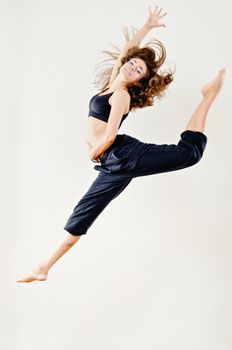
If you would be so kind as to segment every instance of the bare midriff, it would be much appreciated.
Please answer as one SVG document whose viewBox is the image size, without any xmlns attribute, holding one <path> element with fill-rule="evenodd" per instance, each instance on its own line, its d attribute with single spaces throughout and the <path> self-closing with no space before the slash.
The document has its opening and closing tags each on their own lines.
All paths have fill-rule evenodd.
<svg viewBox="0 0 232 350">
<path fill-rule="evenodd" d="M 89 132 L 89 140 L 94 146 L 100 142 L 104 141 L 104 138 L 106 134 L 107 122 L 103 121 L 92 116 L 89 116 L 88 118 Z M 111 106 L 111 95 L 108 101 Z M 105 93 L 103 94 L 99 94 L 99 96 L 105 95 Z"/>
<path fill-rule="evenodd" d="M 94 146 L 100 143 L 105 141 L 106 132 L 107 126 L 107 122 L 103 121 L 92 116 L 89 116 L 88 119 L 89 133 L 89 137 L 88 139 L 93 145 Z M 108 101 L 111 106 L 111 95 Z M 98 96 L 104 95 L 107 93 L 103 93 L 105 94 L 101 94 Z"/>
<path fill-rule="evenodd" d="M 106 134 L 107 123 L 92 116 L 89 116 L 88 119 L 89 133 L 89 137 L 88 139 L 94 146 L 100 142 L 103 141 Z"/>
</svg>

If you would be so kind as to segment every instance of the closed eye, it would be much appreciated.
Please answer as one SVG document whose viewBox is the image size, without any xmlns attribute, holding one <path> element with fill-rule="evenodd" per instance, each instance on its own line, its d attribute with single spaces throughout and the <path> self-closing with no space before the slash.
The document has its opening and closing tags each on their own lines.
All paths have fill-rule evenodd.
<svg viewBox="0 0 232 350">
<path fill-rule="evenodd" d="M 130 61 L 131 64 L 134 65 L 133 61 Z M 141 74 L 141 71 L 137 70 L 138 73 Z"/>
</svg>

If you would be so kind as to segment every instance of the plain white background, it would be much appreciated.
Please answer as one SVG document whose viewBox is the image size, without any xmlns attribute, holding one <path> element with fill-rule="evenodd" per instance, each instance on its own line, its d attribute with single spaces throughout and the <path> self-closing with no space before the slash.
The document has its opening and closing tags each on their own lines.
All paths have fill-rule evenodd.
<svg viewBox="0 0 232 350">
<path fill-rule="evenodd" d="M 1 348 L 24 350 L 59 350 L 63 349 L 96 350 L 152 349 L 167 350 L 230 350 L 232 346 L 231 323 L 232 306 L 231 255 L 232 244 L 231 197 L 231 64 L 232 59 L 231 40 L 231 6 L 229 1 L 163 1 L 159 3 L 148 1 L 79 1 L 66 0 L 18 1 L 9 0 L 0 2 L 1 148 L 1 210 L 3 221 L 1 227 Z M 192 113 L 201 100 L 201 87 L 213 78 L 219 69 L 226 67 L 227 73 L 224 86 L 209 112 L 205 133 L 209 140 L 201 162 L 193 167 L 179 171 L 134 179 L 121 195 L 106 208 L 87 233 L 51 270 L 47 281 L 28 284 L 17 284 L 16 280 L 28 273 L 58 245 L 66 235 L 63 227 L 76 204 L 98 174 L 88 156 L 87 143 L 87 117 L 89 100 L 97 91 L 93 84 L 96 64 L 107 57 L 100 54 L 101 50 L 112 49 L 110 42 L 120 47 L 126 42 L 122 33 L 122 25 L 141 27 L 147 18 L 148 6 L 162 6 L 168 14 L 163 20 L 167 27 L 153 29 L 143 42 L 154 36 L 163 42 L 167 51 L 167 62 L 174 62 L 177 67 L 175 78 L 163 100 L 153 106 L 129 115 L 120 130 L 145 142 L 164 143 L 177 143 Z"/>
</svg>

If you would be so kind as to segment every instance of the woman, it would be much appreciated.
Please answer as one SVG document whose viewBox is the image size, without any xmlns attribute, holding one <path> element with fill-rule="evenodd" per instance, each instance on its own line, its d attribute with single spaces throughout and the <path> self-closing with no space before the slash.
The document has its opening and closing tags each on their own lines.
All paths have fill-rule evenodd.
<svg viewBox="0 0 232 350">
<path fill-rule="evenodd" d="M 173 79 L 172 73 L 164 75 L 158 74 L 158 70 L 165 60 L 165 50 L 161 42 L 157 41 L 161 54 L 159 58 L 157 52 L 147 45 L 141 49 L 138 45 L 151 28 L 165 26 L 159 22 L 166 14 L 156 7 L 153 12 L 149 6 L 149 13 L 148 18 L 144 25 L 123 48 L 101 93 L 91 97 L 89 108 L 89 115 L 90 139 L 87 143 L 89 147 L 89 156 L 91 160 L 98 163 L 94 168 L 100 172 L 88 190 L 75 207 L 64 228 L 68 233 L 64 240 L 53 253 L 27 276 L 17 282 L 43 281 L 47 279 L 48 272 L 55 262 L 71 248 L 90 227 L 97 217 L 112 200 L 122 192 L 134 177 L 150 175 L 164 172 L 180 170 L 195 164 L 201 159 L 207 143 L 207 137 L 204 133 L 206 119 L 209 109 L 223 84 L 225 69 L 220 70 L 214 79 L 201 90 L 203 97 L 186 126 L 177 145 L 173 144 L 164 144 L 160 145 L 142 142 L 134 137 L 124 134 L 118 134 L 118 129 L 131 110 L 152 105 L 154 97 L 161 97 L 163 92 Z"/>
</svg>

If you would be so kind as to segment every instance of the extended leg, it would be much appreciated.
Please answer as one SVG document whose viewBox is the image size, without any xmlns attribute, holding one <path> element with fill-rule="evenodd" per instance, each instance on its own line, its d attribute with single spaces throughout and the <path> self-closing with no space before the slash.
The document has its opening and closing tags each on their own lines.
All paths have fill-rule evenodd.
<svg viewBox="0 0 232 350">
<path fill-rule="evenodd" d="M 77 204 L 67 222 L 64 228 L 65 230 L 74 235 L 79 235 L 86 234 L 87 231 L 99 215 L 110 202 L 110 201 L 116 197 L 125 189 L 132 179 L 131 177 L 127 176 L 126 178 L 115 175 L 106 174 L 101 171 L 86 193 Z"/>
<path fill-rule="evenodd" d="M 186 168 L 191 166 L 195 164 L 200 160 L 202 156 L 207 143 L 207 139 L 206 135 L 202 133 L 197 131 L 186 130 L 181 133 L 181 138 L 177 144 L 150 144 L 149 148 L 139 159 L 134 169 L 130 172 L 130 176 L 135 177 L 157 174 L 161 173 L 174 171 Z"/>
<path fill-rule="evenodd" d="M 59 244 L 57 248 L 44 260 L 28 275 L 25 277 L 19 280 L 16 281 L 18 282 L 26 282 L 24 283 L 35 281 L 45 281 L 47 278 L 48 273 L 51 267 L 79 240 L 81 236 L 74 236 L 68 233 L 64 240 L 62 240 L 61 244 Z"/>
<path fill-rule="evenodd" d="M 206 120 L 209 109 L 214 101 L 220 90 L 223 84 L 225 72 L 225 69 L 221 69 L 218 73 L 216 77 L 208 84 L 203 87 L 202 90 L 203 99 L 202 100 L 194 112 L 186 127 L 186 130 L 190 130 L 204 132 Z"/>
<path fill-rule="evenodd" d="M 225 69 L 221 69 L 218 73 L 216 77 L 208 84 L 202 88 L 203 99 L 197 107 L 192 116 L 187 124 L 185 131 L 181 134 L 181 138 L 177 145 L 175 144 L 163 144 L 161 145 L 151 144 L 150 149 L 141 157 L 132 173 L 129 174 L 134 177 L 154 174 L 173 171 L 185 168 L 194 165 L 201 159 L 207 142 L 207 137 L 203 132 L 205 128 L 205 124 L 209 109 L 222 87 L 225 73 Z"/>
<path fill-rule="evenodd" d="M 98 216 L 110 202 L 115 198 L 125 189 L 132 179 L 130 178 L 122 178 L 118 176 L 100 173 L 88 190 L 75 207 L 73 212 L 65 226 L 64 229 L 68 231 L 67 235 L 60 245 L 27 276 L 17 281 L 18 282 L 46 281 L 49 270 L 80 238 L 82 234 L 86 234 L 87 231 Z"/>
</svg>

